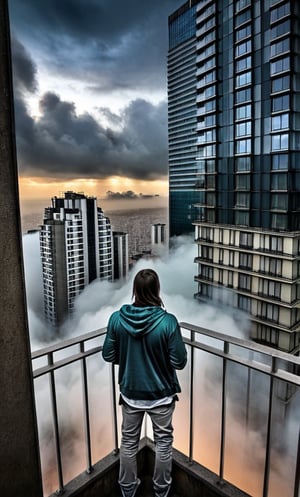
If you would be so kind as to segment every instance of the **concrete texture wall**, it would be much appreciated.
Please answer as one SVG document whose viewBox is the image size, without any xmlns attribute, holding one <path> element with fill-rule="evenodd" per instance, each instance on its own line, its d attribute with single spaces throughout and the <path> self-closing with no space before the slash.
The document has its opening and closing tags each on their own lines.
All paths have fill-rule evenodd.
<svg viewBox="0 0 300 497">
<path fill-rule="evenodd" d="M 26 312 L 20 224 L 13 112 L 9 29 L 7 0 L 0 0 L 0 163 L 0 369 L 0 492 L 2 497 L 42 497 L 42 490 L 32 378 L 28 330 Z"/>
</svg>

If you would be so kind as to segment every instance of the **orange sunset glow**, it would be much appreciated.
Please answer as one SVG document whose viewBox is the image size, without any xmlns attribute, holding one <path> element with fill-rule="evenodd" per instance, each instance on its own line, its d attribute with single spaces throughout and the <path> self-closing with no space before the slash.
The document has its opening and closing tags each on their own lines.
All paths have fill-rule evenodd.
<svg viewBox="0 0 300 497">
<path fill-rule="evenodd" d="M 122 192 L 131 190 L 138 194 L 142 193 L 146 195 L 155 195 L 166 196 L 168 191 L 168 180 L 145 181 L 115 176 L 105 179 L 98 179 L 80 178 L 60 181 L 58 178 L 44 177 L 19 177 L 19 191 L 21 200 L 32 199 L 50 198 L 62 192 L 71 190 L 79 192 L 83 192 L 87 195 L 96 196 L 100 198 L 104 198 L 107 191 Z"/>
</svg>

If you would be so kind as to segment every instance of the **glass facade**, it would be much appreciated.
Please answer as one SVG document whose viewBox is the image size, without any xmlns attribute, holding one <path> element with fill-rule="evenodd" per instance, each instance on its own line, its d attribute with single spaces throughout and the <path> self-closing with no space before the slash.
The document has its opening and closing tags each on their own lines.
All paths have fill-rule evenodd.
<svg viewBox="0 0 300 497">
<path fill-rule="evenodd" d="M 169 143 L 169 191 L 170 213 L 170 236 L 194 231 L 192 222 L 195 218 L 196 213 L 194 205 L 197 201 L 197 186 L 199 171 L 197 160 L 197 138 L 196 134 L 197 120 L 196 56 L 196 6 L 185 5 L 169 18 L 169 37 L 170 47 L 168 59 L 168 94 L 169 98 L 168 121 Z M 204 94 L 198 97 L 205 103 L 206 95 Z"/>
<path fill-rule="evenodd" d="M 290 200 L 299 194 L 300 178 L 300 106 L 299 89 L 300 70 L 299 3 L 290 1 L 266 2 L 258 0 L 252 2 L 225 0 L 204 0 L 185 4 L 169 18 L 170 38 L 169 65 L 169 154 L 170 188 L 170 235 L 191 230 L 190 223 L 191 218 L 211 222 L 287 231 L 300 230 L 300 212 L 297 203 Z M 279 190 L 287 194 L 280 215 L 273 213 L 275 206 L 273 193 Z M 247 170 L 250 176 L 246 179 L 239 176 Z M 198 205 L 198 214 L 194 213 L 193 201 Z M 178 215 L 183 219 L 176 227 Z M 244 194 L 237 193 L 241 188 Z"/>
</svg>

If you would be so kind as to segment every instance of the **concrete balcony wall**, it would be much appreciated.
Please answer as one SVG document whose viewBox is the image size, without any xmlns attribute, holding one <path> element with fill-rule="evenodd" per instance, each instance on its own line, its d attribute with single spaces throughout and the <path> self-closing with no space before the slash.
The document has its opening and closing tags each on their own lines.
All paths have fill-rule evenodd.
<svg viewBox="0 0 300 497">
<path fill-rule="evenodd" d="M 33 389 L 33 385 L 25 297 L 19 207 L 13 105 L 8 8 L 6 1 L 0 0 L 0 107 L 0 278 L 1 282 L 0 303 L 0 353 L 1 375 L 0 383 L 1 393 L 0 416 L 1 423 L 0 450 L 1 471 L 0 476 L 0 492 L 2 497 L 42 497 L 42 491 Z"/>
</svg>

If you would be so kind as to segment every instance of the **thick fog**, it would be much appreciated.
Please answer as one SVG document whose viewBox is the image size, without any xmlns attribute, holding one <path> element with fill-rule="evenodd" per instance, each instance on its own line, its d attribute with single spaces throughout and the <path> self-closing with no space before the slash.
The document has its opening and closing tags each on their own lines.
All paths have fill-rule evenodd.
<svg viewBox="0 0 300 497">
<path fill-rule="evenodd" d="M 200 326 L 206 327 L 232 335 L 246 337 L 249 324 L 247 316 L 241 312 L 233 311 L 228 308 L 225 315 L 223 306 L 219 308 L 217 304 L 211 305 L 200 304 L 192 296 L 198 290 L 193 278 L 197 272 L 197 265 L 193 262 L 196 255 L 196 246 L 191 237 L 179 237 L 175 240 L 173 249 L 161 259 L 142 259 L 138 261 L 130 273 L 126 282 L 106 282 L 96 281 L 92 283 L 80 294 L 75 303 L 75 313 L 60 329 L 60 338 L 74 336 L 106 326 L 109 317 L 112 312 L 120 308 L 122 304 L 131 302 L 132 292 L 132 283 L 135 273 L 144 267 L 151 267 L 159 274 L 161 285 L 161 297 L 168 312 L 175 314 L 179 321 L 185 321 Z M 40 348 L 46 342 L 54 338 L 52 330 L 45 324 L 43 316 L 43 291 L 41 265 L 39 250 L 39 237 L 37 233 L 24 235 L 23 240 L 26 284 L 30 333 L 32 349 Z"/>
</svg>

